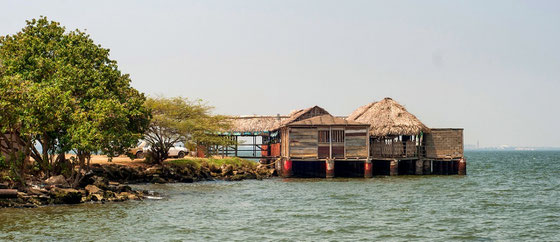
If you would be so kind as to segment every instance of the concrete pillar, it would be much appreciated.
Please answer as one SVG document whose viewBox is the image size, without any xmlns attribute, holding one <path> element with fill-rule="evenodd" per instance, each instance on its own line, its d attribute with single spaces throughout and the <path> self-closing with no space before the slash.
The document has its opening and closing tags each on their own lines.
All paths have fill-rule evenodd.
<svg viewBox="0 0 560 242">
<path fill-rule="evenodd" d="M 290 160 L 284 160 L 282 169 L 283 171 L 283 177 L 291 177 L 293 175 L 292 168 L 292 161 Z"/>
<path fill-rule="evenodd" d="M 364 163 L 364 177 L 367 178 L 371 178 L 373 175 L 373 169 L 372 161 L 368 159 Z"/>
<path fill-rule="evenodd" d="M 324 162 L 326 162 L 326 178 L 333 178 L 335 174 L 334 175 L 335 164 L 334 160 L 328 159 Z"/>
<path fill-rule="evenodd" d="M 424 164 L 423 160 L 420 159 L 415 161 L 415 174 L 418 175 L 423 175 L 423 172 Z"/>
<path fill-rule="evenodd" d="M 461 175 L 465 175 L 467 174 L 466 167 L 467 163 L 466 165 L 466 158 L 463 158 L 459 160 L 458 169 L 458 174 Z"/>
<path fill-rule="evenodd" d="M 394 176 L 398 175 L 398 160 L 391 160 L 390 163 L 390 176 Z"/>
<path fill-rule="evenodd" d="M 429 160 L 423 160 L 423 173 L 424 175 L 428 175 L 431 174 L 431 161 Z"/>
</svg>

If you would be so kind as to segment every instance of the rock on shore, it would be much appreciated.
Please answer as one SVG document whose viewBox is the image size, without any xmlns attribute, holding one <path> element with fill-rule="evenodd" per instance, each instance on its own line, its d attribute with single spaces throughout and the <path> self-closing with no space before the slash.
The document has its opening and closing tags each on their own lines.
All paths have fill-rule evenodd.
<svg viewBox="0 0 560 242">
<path fill-rule="evenodd" d="M 188 183 L 200 181 L 219 180 L 235 181 L 247 179 L 261 179 L 270 177 L 274 175 L 274 170 L 261 165 L 257 166 L 232 165 L 226 164 L 220 166 L 205 163 L 197 165 L 180 165 L 168 164 L 145 167 L 141 166 L 136 167 L 113 164 L 93 164 L 88 172 L 84 172 L 82 178 L 76 188 L 70 187 L 68 179 L 61 175 L 50 177 L 44 180 L 30 179 L 27 183 L 27 188 L 20 189 L 16 198 L 0 198 L 0 207 L 34 207 L 55 204 L 73 204 L 91 202 L 117 202 L 129 200 L 141 200 L 147 195 L 149 191 L 135 191 L 126 184 L 141 183 L 158 183 L 181 182 Z M 3 187 L 8 186 L 2 183 Z"/>
</svg>

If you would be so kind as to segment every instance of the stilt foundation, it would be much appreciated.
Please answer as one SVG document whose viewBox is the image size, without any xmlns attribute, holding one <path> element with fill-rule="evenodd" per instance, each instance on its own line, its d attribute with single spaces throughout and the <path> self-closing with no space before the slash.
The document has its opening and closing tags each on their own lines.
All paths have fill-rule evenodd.
<svg viewBox="0 0 560 242">
<path fill-rule="evenodd" d="M 335 164 L 334 160 L 328 159 L 325 161 L 326 165 L 326 178 L 333 178 L 335 175 Z"/>
<path fill-rule="evenodd" d="M 398 169 L 399 171 L 399 164 L 398 160 L 391 160 L 390 163 L 390 170 L 389 175 L 391 176 L 395 176 L 399 174 Z"/>
<path fill-rule="evenodd" d="M 373 175 L 373 165 L 371 160 L 366 160 L 364 163 L 364 177 L 367 178 L 371 178 Z"/>
</svg>

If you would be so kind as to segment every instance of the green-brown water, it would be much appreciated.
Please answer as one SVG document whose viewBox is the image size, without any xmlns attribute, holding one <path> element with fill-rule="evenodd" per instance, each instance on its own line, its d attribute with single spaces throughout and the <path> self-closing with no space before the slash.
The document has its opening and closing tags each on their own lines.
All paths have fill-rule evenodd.
<svg viewBox="0 0 560 242">
<path fill-rule="evenodd" d="M 560 241 L 560 152 L 468 152 L 468 176 L 415 176 L 377 177 L 370 179 L 273 179 L 261 181 L 221 182 L 210 182 L 186 184 L 143 185 L 139 188 L 154 190 L 164 194 L 164 200 L 131 201 L 123 203 L 93 204 L 47 207 L 35 209 L 0 209 L 0 240 L 15 240 L 19 241 L 80 240 L 103 241 L 138 240 L 165 241 L 169 240 L 212 241 L 249 240 L 253 241 L 270 240 L 328 240 L 332 241 L 349 240 L 395 240 L 399 241 L 418 240 L 439 240 L 518 241 L 537 240 Z"/>
</svg>

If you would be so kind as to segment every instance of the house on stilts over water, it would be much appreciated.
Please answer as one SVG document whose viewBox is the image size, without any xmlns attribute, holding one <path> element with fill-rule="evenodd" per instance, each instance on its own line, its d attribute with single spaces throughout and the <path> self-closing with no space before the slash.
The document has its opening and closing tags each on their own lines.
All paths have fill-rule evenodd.
<svg viewBox="0 0 560 242">
<path fill-rule="evenodd" d="M 431 129 L 426 126 L 414 115 L 408 112 L 405 107 L 390 98 L 385 98 L 381 101 L 368 104 L 357 109 L 348 116 L 347 120 L 370 124 L 370 155 L 372 160 L 374 175 L 420 174 L 464 174 L 466 170 L 466 165 L 463 155 L 463 129 Z"/>
<path fill-rule="evenodd" d="M 266 163 L 274 164 L 279 174 L 284 177 L 370 177 L 374 175 L 425 174 L 466 174 L 466 162 L 463 156 L 463 129 L 430 129 L 415 116 L 407 111 L 405 107 L 390 98 L 365 105 L 357 109 L 347 117 L 337 117 L 330 114 L 324 109 L 317 106 L 296 111 L 287 116 L 264 116 L 232 117 L 233 130 L 219 134 L 236 140 L 240 137 L 252 139 L 252 144 L 243 143 L 227 147 L 214 147 L 215 154 L 248 158 L 257 158 Z M 243 153 L 252 155 L 239 155 Z"/>
</svg>

